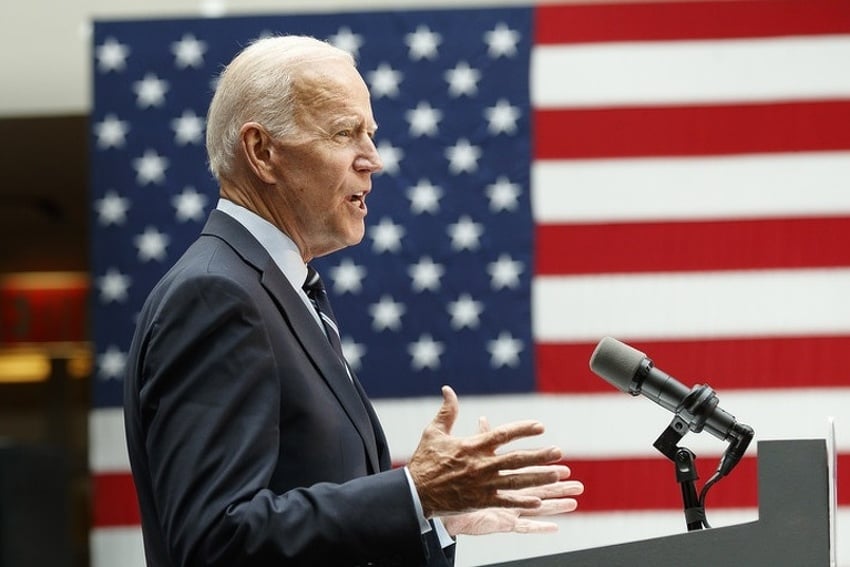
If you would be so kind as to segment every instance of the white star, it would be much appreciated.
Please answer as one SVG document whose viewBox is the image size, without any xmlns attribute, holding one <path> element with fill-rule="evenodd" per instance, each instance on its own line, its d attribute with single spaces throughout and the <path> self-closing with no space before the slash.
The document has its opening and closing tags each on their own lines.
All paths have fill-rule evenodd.
<svg viewBox="0 0 850 567">
<path fill-rule="evenodd" d="M 165 93 L 169 90 L 169 86 L 167 82 L 158 78 L 154 73 L 147 73 L 141 81 L 134 82 L 133 89 L 137 96 L 137 105 L 141 108 L 145 108 L 162 106 L 165 101 Z"/>
<path fill-rule="evenodd" d="M 449 93 L 454 99 L 463 95 L 470 96 L 477 94 L 477 82 L 480 80 L 481 74 L 478 70 L 470 67 L 465 61 L 461 61 L 452 69 L 445 72 L 444 76 L 449 85 Z"/>
<path fill-rule="evenodd" d="M 412 287 L 414 291 L 418 293 L 427 290 L 434 292 L 440 291 L 440 279 L 446 271 L 442 265 L 434 263 L 432 259 L 426 256 L 421 258 L 417 263 L 409 266 L 408 273 L 412 279 Z"/>
<path fill-rule="evenodd" d="M 131 283 L 131 278 L 114 268 L 109 268 L 105 274 L 97 279 L 98 285 L 100 289 L 100 297 L 101 303 L 122 302 L 126 301 L 128 295 L 127 291 Z"/>
<path fill-rule="evenodd" d="M 421 370 L 426 367 L 434 370 L 438 369 L 440 364 L 439 358 L 444 350 L 442 343 L 434 341 L 430 335 L 426 334 L 420 337 L 416 342 L 412 343 L 408 346 L 408 351 L 412 358 L 411 366 L 415 370 Z"/>
<path fill-rule="evenodd" d="M 159 232 L 156 228 L 148 226 L 143 233 L 138 235 L 134 238 L 134 242 L 138 250 L 138 257 L 141 262 L 146 262 L 153 259 L 159 261 L 165 260 L 166 254 L 166 248 L 170 240 L 167 234 Z"/>
<path fill-rule="evenodd" d="M 107 114 L 101 122 L 96 123 L 93 127 L 97 140 L 97 147 L 101 149 L 124 147 L 126 141 L 125 138 L 130 129 L 129 122 L 120 120 L 113 114 Z"/>
<path fill-rule="evenodd" d="M 362 46 L 364 42 L 361 35 L 354 34 L 350 28 L 344 26 L 339 29 L 336 34 L 329 37 L 328 40 L 331 44 L 338 48 L 346 51 L 356 58 L 359 53 L 359 48 Z"/>
<path fill-rule="evenodd" d="M 516 55 L 517 51 L 516 45 L 520 41 L 521 35 L 516 31 L 509 28 L 504 23 L 500 22 L 493 30 L 489 31 L 484 34 L 484 40 L 488 45 L 488 54 L 493 58 L 504 56 L 508 57 Z"/>
<path fill-rule="evenodd" d="M 171 121 L 171 127 L 175 132 L 175 143 L 182 146 L 188 144 L 201 144 L 203 140 L 203 134 L 205 122 L 204 118 L 200 117 L 193 111 L 186 109 L 180 117 L 176 118 Z"/>
<path fill-rule="evenodd" d="M 403 80 L 403 75 L 400 71 L 394 70 L 388 63 L 381 63 L 376 70 L 366 73 L 370 86 L 370 92 L 375 99 L 386 97 L 394 98 L 398 96 L 399 92 L 399 83 Z"/>
<path fill-rule="evenodd" d="M 513 338 L 509 332 L 501 332 L 497 339 L 489 341 L 487 348 L 491 355 L 491 366 L 494 368 L 499 368 L 503 366 L 508 366 L 515 367 L 519 365 L 520 361 L 519 353 L 523 350 L 523 345 L 522 341 Z"/>
<path fill-rule="evenodd" d="M 335 293 L 339 295 L 348 292 L 355 294 L 362 291 L 362 280 L 365 278 L 367 271 L 365 267 L 357 265 L 350 258 L 346 258 L 341 261 L 339 265 L 330 269 L 330 275 L 334 282 L 333 289 Z"/>
<path fill-rule="evenodd" d="M 490 201 L 490 210 L 495 213 L 503 210 L 510 211 L 516 210 L 518 206 L 518 198 L 521 193 L 521 188 L 519 184 L 513 183 L 505 176 L 500 176 L 494 183 L 486 187 L 486 193 Z"/>
<path fill-rule="evenodd" d="M 488 272 L 491 277 L 491 288 L 498 290 L 506 287 L 513 288 L 518 287 L 520 282 L 519 277 L 523 270 L 522 262 L 514 261 L 510 256 L 502 254 L 496 262 L 488 264 Z"/>
<path fill-rule="evenodd" d="M 169 161 L 166 157 L 161 156 L 154 150 L 148 148 L 142 156 L 133 160 L 133 166 L 137 172 L 136 180 L 139 185 L 147 185 L 151 183 L 160 184 L 164 182 L 165 178 L 165 171 L 169 165 Z"/>
<path fill-rule="evenodd" d="M 480 157 L 482 152 L 479 147 L 471 145 L 467 139 L 461 139 L 453 146 L 448 147 L 445 151 L 445 155 L 449 162 L 449 169 L 451 173 L 456 175 L 463 172 L 471 173 L 477 170 L 478 166 L 477 161 Z"/>
<path fill-rule="evenodd" d="M 390 252 L 398 252 L 401 248 L 401 240 L 405 233 L 404 229 L 401 225 L 395 224 L 391 219 L 384 217 L 377 225 L 369 229 L 370 236 L 373 240 L 373 251 L 377 253 Z"/>
<path fill-rule="evenodd" d="M 207 49 L 206 42 L 197 40 L 192 34 L 184 34 L 180 41 L 171 43 L 171 51 L 175 57 L 175 64 L 177 68 L 184 69 L 188 67 L 199 68 L 203 66 L 203 56 Z"/>
<path fill-rule="evenodd" d="M 483 303 L 473 300 L 469 294 L 463 294 L 456 301 L 448 303 L 448 311 L 451 316 L 451 325 L 453 329 L 459 330 L 465 327 L 474 328 L 478 327 L 479 323 L 479 317 L 483 310 Z"/>
<path fill-rule="evenodd" d="M 405 34 L 405 42 L 409 48 L 409 58 L 412 60 L 420 60 L 424 58 L 431 60 L 436 59 L 438 53 L 437 49 L 442 40 L 440 35 L 432 31 L 426 26 L 419 25 L 414 33 Z"/>
<path fill-rule="evenodd" d="M 128 46 L 119 42 L 114 37 L 107 37 L 102 44 L 96 47 L 96 57 L 98 61 L 98 71 L 105 73 L 111 71 L 123 71 L 126 67 L 126 58 L 129 56 L 130 50 Z"/>
<path fill-rule="evenodd" d="M 204 208 L 207 202 L 207 197 L 199 193 L 192 186 L 186 186 L 180 194 L 173 197 L 171 202 L 176 210 L 176 217 L 178 221 L 183 222 L 188 220 L 201 221 L 204 217 Z"/>
<path fill-rule="evenodd" d="M 101 378 L 105 380 L 110 380 L 114 379 L 121 380 L 125 370 L 127 354 L 111 344 L 107 350 L 98 356 L 98 373 Z"/>
<path fill-rule="evenodd" d="M 449 225 L 447 231 L 452 240 L 452 248 L 456 251 L 478 249 L 480 245 L 479 239 L 483 233 L 483 229 L 481 224 L 473 222 L 470 217 L 464 215 L 455 223 Z"/>
<path fill-rule="evenodd" d="M 350 336 L 346 336 L 341 339 L 341 345 L 343 352 L 343 354 L 350 367 L 356 371 L 361 369 L 362 365 L 361 361 L 367 350 L 364 344 L 356 343 Z"/>
<path fill-rule="evenodd" d="M 438 125 L 442 118 L 442 112 L 434 108 L 428 103 L 423 101 L 418 103 L 417 108 L 406 111 L 406 118 L 410 125 L 409 130 L 410 135 L 414 137 L 420 137 L 424 135 L 432 137 L 438 133 Z"/>
<path fill-rule="evenodd" d="M 433 214 L 439 211 L 439 199 L 443 196 L 443 192 L 439 186 L 435 186 L 428 179 L 420 179 L 419 182 L 408 190 L 407 195 L 411 203 L 411 212 L 417 215 L 426 212 Z"/>
<path fill-rule="evenodd" d="M 400 162 L 404 156 L 404 152 L 400 147 L 394 146 L 389 142 L 385 141 L 381 141 L 378 146 L 377 149 L 383 163 L 382 173 L 387 173 L 393 175 L 398 174 L 400 170 Z"/>
<path fill-rule="evenodd" d="M 401 317 L 406 311 L 405 307 L 402 303 L 394 301 L 392 297 L 384 294 L 378 302 L 369 306 L 369 311 L 373 319 L 372 326 L 373 330 L 378 331 L 382 331 L 386 329 L 397 330 L 401 327 Z"/>
<path fill-rule="evenodd" d="M 98 222 L 105 227 L 111 224 L 122 225 L 126 220 L 126 214 L 130 205 L 129 199 L 121 196 L 112 190 L 108 190 L 102 199 L 95 200 L 95 208 L 98 214 Z"/>
<path fill-rule="evenodd" d="M 484 112 L 485 116 L 488 121 L 488 130 L 492 135 L 496 135 L 502 132 L 512 134 L 517 130 L 517 121 L 521 114 L 518 108 L 509 104 L 505 99 L 500 99 L 495 106 L 491 107 L 485 108 Z"/>
</svg>

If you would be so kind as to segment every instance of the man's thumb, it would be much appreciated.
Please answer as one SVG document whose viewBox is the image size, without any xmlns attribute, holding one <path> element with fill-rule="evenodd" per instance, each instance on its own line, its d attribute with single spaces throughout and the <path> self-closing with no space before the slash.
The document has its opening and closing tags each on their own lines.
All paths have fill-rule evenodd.
<svg viewBox="0 0 850 567">
<path fill-rule="evenodd" d="M 459 404 L 457 396 L 453 389 L 449 386 L 442 386 L 443 401 L 439 410 L 432 423 L 437 429 L 446 434 L 450 434 L 459 413 Z"/>
</svg>

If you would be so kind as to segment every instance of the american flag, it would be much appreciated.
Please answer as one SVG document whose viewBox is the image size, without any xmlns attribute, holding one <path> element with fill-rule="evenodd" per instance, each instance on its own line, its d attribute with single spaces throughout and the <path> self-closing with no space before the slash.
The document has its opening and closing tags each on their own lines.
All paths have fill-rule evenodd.
<svg viewBox="0 0 850 567">
<path fill-rule="evenodd" d="M 462 397 L 458 434 L 473 433 L 478 414 L 498 423 L 520 418 L 540 418 L 548 427 L 541 443 L 558 444 L 587 489 L 577 512 L 561 519 L 559 536 L 488 536 L 462 540 L 458 565 L 472 565 L 678 533 L 686 529 L 672 467 L 651 445 L 672 417 L 652 403 L 623 396 L 588 371 L 587 360 L 600 337 L 612 335 L 646 352 L 662 368 L 687 384 L 708 383 L 719 393 L 721 406 L 755 428 L 757 440 L 827 437 L 829 416 L 835 417 L 839 469 L 838 526 L 850 524 L 850 373 L 842 362 L 850 350 L 850 6 L 847 0 L 730 1 L 570 5 L 382 11 L 172 20 L 96 22 L 93 41 L 94 101 L 91 129 L 93 329 L 97 361 L 91 420 L 91 466 L 94 490 L 92 550 L 93 566 L 144 565 L 139 520 L 124 442 L 121 405 L 122 374 L 135 316 L 151 287 L 197 235 L 218 195 L 206 167 L 203 120 L 219 69 L 255 37 L 285 33 L 312 34 L 353 52 L 372 94 L 384 171 L 375 178 L 364 242 L 317 261 L 342 329 L 345 352 L 377 406 L 398 463 L 404 463 L 439 405 L 439 385 L 452 384 Z M 737 469 L 711 491 L 706 510 L 713 526 L 739 523 L 757 518 L 755 444 Z M 700 434 L 683 441 L 696 452 L 703 480 L 711 474 L 724 446 Z M 850 566 L 850 535 L 839 530 L 839 560 Z"/>
</svg>

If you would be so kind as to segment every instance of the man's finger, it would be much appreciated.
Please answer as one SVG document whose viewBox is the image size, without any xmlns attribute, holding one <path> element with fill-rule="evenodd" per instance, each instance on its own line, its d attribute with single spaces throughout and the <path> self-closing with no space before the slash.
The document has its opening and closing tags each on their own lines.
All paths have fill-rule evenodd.
<svg viewBox="0 0 850 567">
<path fill-rule="evenodd" d="M 451 387 L 446 385 L 442 387 L 443 402 L 437 414 L 431 424 L 445 434 L 450 434 L 459 413 L 459 402 L 456 394 Z"/>
</svg>

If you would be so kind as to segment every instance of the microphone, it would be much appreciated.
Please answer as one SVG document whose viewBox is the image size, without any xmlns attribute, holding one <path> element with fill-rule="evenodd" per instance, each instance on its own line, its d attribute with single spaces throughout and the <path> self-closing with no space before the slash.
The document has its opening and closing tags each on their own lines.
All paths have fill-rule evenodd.
<svg viewBox="0 0 850 567">
<path fill-rule="evenodd" d="M 722 441 L 728 441 L 730 445 L 724 455 L 718 469 L 720 476 L 726 476 L 742 457 L 754 434 L 753 428 L 737 421 L 735 417 L 717 406 L 719 401 L 713 390 L 706 385 L 697 385 L 693 388 L 689 388 L 656 367 L 644 353 L 611 337 L 605 337 L 599 342 L 590 359 L 590 369 L 618 389 L 633 396 L 643 395 L 673 413 L 687 424 L 689 430 L 698 433 L 704 429 Z"/>
</svg>

